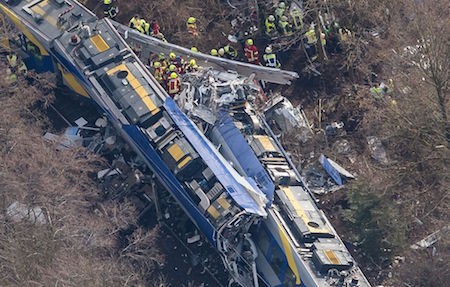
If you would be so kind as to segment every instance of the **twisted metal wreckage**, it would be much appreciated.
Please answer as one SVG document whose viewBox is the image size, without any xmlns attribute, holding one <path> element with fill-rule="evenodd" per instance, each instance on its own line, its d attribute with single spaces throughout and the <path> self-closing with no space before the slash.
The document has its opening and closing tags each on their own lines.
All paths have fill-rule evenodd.
<svg viewBox="0 0 450 287">
<path fill-rule="evenodd" d="M 261 107 L 266 100 L 257 80 L 285 84 L 298 77 L 295 73 L 210 57 L 140 34 L 108 19 L 100 19 L 78 2 L 70 0 L 18 0 L 0 2 L 0 10 L 23 33 L 20 42 L 21 55 L 41 71 L 49 70 L 58 74 L 62 82 L 78 94 L 90 97 L 117 132 L 139 157 L 143 163 L 139 168 L 144 173 L 153 174 L 175 200 L 219 254 L 233 282 L 242 286 L 302 286 L 306 287 L 331 286 L 371 286 L 368 282 L 308 189 L 291 160 L 272 131 L 265 116 L 271 114 L 282 105 L 282 98 L 271 105 Z M 184 90 L 174 101 L 157 82 L 144 64 L 147 59 L 139 59 L 128 44 L 139 45 L 143 55 L 171 51 L 187 57 L 195 57 L 202 68 L 200 72 L 184 75 Z"/>
</svg>

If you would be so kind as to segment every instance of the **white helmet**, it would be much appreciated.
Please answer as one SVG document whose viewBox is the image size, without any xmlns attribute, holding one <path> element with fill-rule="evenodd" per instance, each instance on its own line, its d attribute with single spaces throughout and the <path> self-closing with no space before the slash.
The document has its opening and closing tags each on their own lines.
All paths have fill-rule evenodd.
<svg viewBox="0 0 450 287">
<path fill-rule="evenodd" d="M 270 22 L 274 22 L 275 21 L 275 17 L 273 15 L 269 15 L 268 19 Z"/>
<path fill-rule="evenodd" d="M 272 53 L 272 49 L 271 46 L 267 46 L 265 49 L 265 53 L 269 54 Z"/>
</svg>

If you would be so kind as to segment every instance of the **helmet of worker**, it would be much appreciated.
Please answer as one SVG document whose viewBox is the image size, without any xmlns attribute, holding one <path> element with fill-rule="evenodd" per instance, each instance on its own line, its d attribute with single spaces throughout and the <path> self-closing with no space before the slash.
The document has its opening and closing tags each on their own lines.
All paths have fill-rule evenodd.
<svg viewBox="0 0 450 287">
<path fill-rule="evenodd" d="M 181 56 L 176 56 L 175 60 L 179 63 L 181 63 L 182 60 Z"/>
<path fill-rule="evenodd" d="M 177 78 L 178 77 L 177 73 L 173 72 L 170 74 L 170 78 L 173 79 Z"/>
<path fill-rule="evenodd" d="M 196 18 L 194 17 L 189 17 L 187 22 L 190 24 L 194 24 L 196 22 Z"/>
<path fill-rule="evenodd" d="M 229 52 L 230 48 L 229 44 L 228 46 L 227 44 L 224 48 L 224 50 L 227 54 Z"/>
<path fill-rule="evenodd" d="M 190 66 L 193 67 L 197 65 L 196 62 L 196 60 L 195 59 L 191 59 L 189 63 Z"/>
<path fill-rule="evenodd" d="M 169 71 L 173 72 L 174 71 L 176 70 L 176 66 L 172 64 L 169 66 Z"/>
<path fill-rule="evenodd" d="M 158 56 L 159 59 L 161 60 L 165 59 L 165 57 L 164 53 L 160 53 Z"/>
<path fill-rule="evenodd" d="M 212 56 L 217 56 L 218 54 L 218 53 L 217 49 L 212 49 L 210 53 Z"/>
<path fill-rule="evenodd" d="M 246 44 L 250 46 L 253 45 L 253 40 L 251 39 L 247 39 Z"/>
<path fill-rule="evenodd" d="M 154 68 L 158 68 L 161 67 L 161 63 L 159 62 L 154 62 L 153 65 Z"/>
<path fill-rule="evenodd" d="M 289 19 L 285 16 L 282 16 L 281 19 L 281 21 L 285 22 Z"/>
<path fill-rule="evenodd" d="M 267 46 L 265 49 L 265 52 L 268 54 L 272 53 L 272 49 L 271 46 Z"/>
<path fill-rule="evenodd" d="M 169 57 L 171 60 L 175 60 L 176 58 L 176 54 L 174 52 L 170 52 Z"/>
<path fill-rule="evenodd" d="M 284 2 L 280 2 L 278 5 L 279 8 L 284 9 L 285 7 L 285 3 Z"/>
<path fill-rule="evenodd" d="M 191 51 L 194 52 L 198 52 L 198 50 L 194 45 L 192 48 L 191 46 Z"/>
<path fill-rule="evenodd" d="M 275 17 L 273 15 L 269 15 L 268 19 L 270 22 L 274 22 L 275 21 Z"/>
<path fill-rule="evenodd" d="M 224 56 L 225 52 L 224 48 L 220 48 L 218 51 L 218 53 L 220 56 Z"/>
</svg>

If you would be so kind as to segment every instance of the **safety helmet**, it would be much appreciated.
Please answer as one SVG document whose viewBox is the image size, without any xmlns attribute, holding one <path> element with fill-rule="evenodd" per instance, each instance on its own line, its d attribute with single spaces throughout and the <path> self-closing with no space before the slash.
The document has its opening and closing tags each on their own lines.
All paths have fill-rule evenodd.
<svg viewBox="0 0 450 287">
<path fill-rule="evenodd" d="M 217 56 L 218 54 L 218 53 L 217 49 L 212 49 L 210 53 L 212 56 Z"/>
<path fill-rule="evenodd" d="M 189 17 L 187 23 L 190 24 L 194 24 L 196 22 L 196 18 L 194 17 Z"/>
<path fill-rule="evenodd" d="M 229 44 L 228 46 L 227 44 L 224 48 L 224 50 L 227 54 L 229 52 L 230 48 Z"/>
<path fill-rule="evenodd" d="M 218 53 L 221 57 L 222 56 L 226 53 L 225 52 L 224 48 L 220 48 L 218 51 Z"/>
<path fill-rule="evenodd" d="M 170 74 L 170 78 L 172 79 L 176 79 L 178 77 L 177 73 L 173 72 Z"/>
<path fill-rule="evenodd" d="M 271 46 L 267 46 L 265 49 L 265 53 L 269 53 L 268 54 L 272 53 L 272 49 Z"/>
<path fill-rule="evenodd" d="M 175 60 L 176 56 L 177 55 L 173 52 L 170 52 L 169 57 L 171 60 Z"/>
<path fill-rule="evenodd" d="M 253 40 L 251 39 L 247 39 L 246 44 L 251 46 L 252 44 L 253 46 Z"/>
<path fill-rule="evenodd" d="M 154 68 L 158 68 L 161 67 L 161 63 L 159 62 L 154 62 L 153 66 Z"/>
<path fill-rule="evenodd" d="M 270 22 L 274 22 L 275 21 L 275 17 L 272 15 L 270 15 L 269 14 L 268 19 Z"/>
<path fill-rule="evenodd" d="M 285 7 L 285 3 L 284 2 L 280 2 L 278 5 L 279 8 L 284 9 Z"/>
<path fill-rule="evenodd" d="M 195 59 L 191 59 L 189 63 L 190 66 L 193 67 L 197 66 L 196 61 Z"/>
<path fill-rule="evenodd" d="M 176 70 L 176 66 L 172 64 L 169 66 L 169 71 L 173 72 L 174 71 Z"/>
<path fill-rule="evenodd" d="M 282 16 L 281 19 L 281 21 L 285 22 L 289 19 L 285 16 Z"/>
<path fill-rule="evenodd" d="M 164 53 L 160 53 L 158 56 L 158 57 L 160 60 L 164 60 L 165 58 L 165 57 Z"/>
<path fill-rule="evenodd" d="M 191 46 L 191 51 L 194 52 L 198 52 L 198 50 L 194 45 L 192 48 Z"/>
</svg>

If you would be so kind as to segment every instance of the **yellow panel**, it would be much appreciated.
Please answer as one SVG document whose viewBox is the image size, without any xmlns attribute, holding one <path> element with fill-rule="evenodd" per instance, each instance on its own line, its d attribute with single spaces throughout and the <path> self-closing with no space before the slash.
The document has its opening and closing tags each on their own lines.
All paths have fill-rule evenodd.
<svg viewBox="0 0 450 287">
<path fill-rule="evenodd" d="M 296 278 L 296 285 L 302 284 L 301 283 L 300 276 L 297 265 L 293 256 L 293 251 L 286 235 L 284 230 L 281 226 L 277 224 L 278 229 L 280 238 L 282 242 L 282 246 L 288 262 L 288 265 L 292 272 L 295 274 Z"/>
<path fill-rule="evenodd" d="M 139 81 L 140 80 L 137 80 L 134 76 L 129 73 L 128 77 L 127 75 L 127 80 L 131 86 L 132 86 L 134 90 L 135 89 L 139 88 L 141 85 Z"/>
<path fill-rule="evenodd" d="M 276 149 L 270 140 L 271 139 L 267 136 L 257 136 L 256 139 L 259 140 L 259 141 L 263 147 L 265 151 L 272 152 L 278 151 Z"/>
<path fill-rule="evenodd" d="M 310 221 L 305 211 L 301 206 L 300 202 L 298 201 L 290 188 L 291 187 L 281 187 L 282 191 L 283 190 L 287 197 L 289 201 L 295 209 L 296 213 L 303 221 L 304 222 L 311 233 L 330 233 L 327 230 L 319 228 L 315 228 L 306 224 Z"/>
<path fill-rule="evenodd" d="M 136 93 L 140 96 L 141 99 L 148 97 L 148 94 L 145 88 L 141 86 L 140 86 L 136 88 L 135 89 Z"/>
<path fill-rule="evenodd" d="M 143 101 L 150 111 L 152 115 L 153 115 L 159 112 L 160 109 L 156 107 L 156 106 L 153 102 L 149 97 L 148 97 L 142 99 Z"/>
<path fill-rule="evenodd" d="M 174 160 L 178 162 L 184 155 L 184 153 L 179 146 L 179 145 L 175 143 L 170 147 L 167 150 L 174 159 Z"/>
<path fill-rule="evenodd" d="M 228 210 L 229 209 L 231 205 L 230 204 L 226 199 L 227 198 L 219 197 L 217 200 L 218 203 L 226 210 Z"/>
<path fill-rule="evenodd" d="M 335 253 L 331 250 L 327 250 L 325 251 L 324 252 L 324 253 L 326 256 L 330 261 L 331 262 L 336 265 L 340 264 L 340 262 L 338 258 L 336 257 Z"/>
<path fill-rule="evenodd" d="M 178 165 L 179 170 L 180 169 L 184 167 L 187 163 L 191 161 L 192 158 L 189 156 L 186 157 L 186 158 L 181 161 Z"/>
<path fill-rule="evenodd" d="M 24 23 L 15 15 L 13 11 L 12 11 L 2 4 L 0 4 L 0 9 L 4 11 L 6 14 L 11 20 L 19 29 L 19 30 L 23 32 L 26 37 L 34 44 L 38 47 L 42 56 L 48 56 L 49 54 L 36 38 L 28 31 L 28 27 L 26 27 Z"/>
<path fill-rule="evenodd" d="M 43 8 L 44 7 L 48 5 L 48 0 L 45 0 L 41 1 L 38 5 L 38 6 Z"/>
<path fill-rule="evenodd" d="M 51 16 L 47 15 L 48 16 L 44 15 L 47 13 L 40 7 L 46 7 L 44 6 L 48 5 L 47 1 L 43 1 L 41 4 L 32 6 L 30 9 L 34 12 L 40 15 L 50 24 L 55 27 L 57 27 L 57 22 L 55 18 Z M 45 5 L 40 5 L 44 2 L 45 2 Z"/>
<path fill-rule="evenodd" d="M 99 52 L 103 52 L 109 49 L 110 48 L 108 44 L 105 41 L 101 35 L 97 34 L 98 35 L 95 35 L 90 38 L 91 42 L 92 42 Z"/>
<path fill-rule="evenodd" d="M 64 80 L 69 87 L 77 93 L 83 96 L 88 97 L 89 97 L 88 93 L 87 92 L 79 83 L 76 79 L 71 73 L 64 71 L 64 70 L 60 64 L 57 64 L 59 70 L 60 70 Z"/>
<path fill-rule="evenodd" d="M 220 215 L 220 214 L 216 208 L 212 205 L 210 205 L 210 206 L 207 210 L 210 215 L 215 219 L 217 219 Z"/>
<path fill-rule="evenodd" d="M 119 65 L 108 70 L 107 73 L 109 75 L 111 75 L 115 73 L 115 72 L 122 71 L 126 71 L 130 72 L 129 71 L 125 64 L 124 65 L 123 63 Z"/>
</svg>

